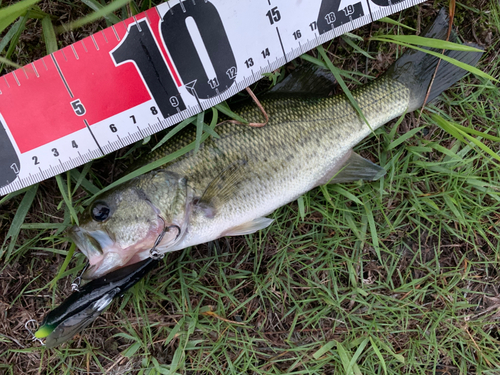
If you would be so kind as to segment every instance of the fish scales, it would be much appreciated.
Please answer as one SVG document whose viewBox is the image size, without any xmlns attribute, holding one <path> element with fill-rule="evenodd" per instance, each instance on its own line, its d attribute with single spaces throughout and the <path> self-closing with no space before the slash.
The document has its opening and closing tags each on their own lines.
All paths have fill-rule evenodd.
<svg viewBox="0 0 500 375">
<path fill-rule="evenodd" d="M 352 92 L 371 128 L 361 119 L 345 95 L 322 98 L 274 95 L 270 98 L 260 101 L 269 116 L 268 124 L 261 128 L 257 128 L 225 122 L 215 128 L 220 138 L 209 138 L 202 144 L 198 152 L 192 151 L 172 162 L 166 164 L 161 167 L 185 175 L 196 190 L 202 190 L 231 163 L 244 158 L 251 159 L 260 174 L 273 173 L 272 177 L 296 158 L 295 163 L 301 168 L 309 164 L 321 174 L 322 169 L 329 164 L 324 159 L 334 159 L 343 154 L 376 129 L 392 119 L 403 114 L 408 106 L 409 90 L 403 85 L 389 79 L 381 79 L 359 88 Z M 178 136 L 174 136 L 170 141 L 144 158 L 144 163 L 152 162 L 178 150 L 194 141 L 195 137 L 195 129 Z M 256 105 L 250 104 L 241 108 L 237 113 L 249 122 L 262 122 L 262 114 Z M 319 161 L 311 158 L 319 156 L 323 159 Z"/>
<path fill-rule="evenodd" d="M 72 297 L 45 320 L 35 337 L 47 337 L 47 345 L 56 345 L 68 339 L 96 318 L 113 296 L 121 294 L 122 287 L 128 288 L 157 263 L 154 254 L 182 249 L 227 235 L 239 235 L 252 233 L 269 225 L 273 220 L 263 217 L 318 185 L 330 182 L 333 176 L 336 183 L 360 179 L 377 180 L 386 170 L 354 154 L 351 149 L 373 131 L 392 119 L 421 107 L 425 101 L 430 101 L 465 75 L 465 70 L 424 52 L 408 50 L 389 68 L 385 75 L 368 85 L 352 92 L 370 126 L 361 119 L 345 96 L 328 97 L 268 96 L 261 101 L 269 116 L 269 122 L 263 129 L 225 122 L 216 128 L 221 137 L 207 139 L 197 152 L 191 152 L 157 169 L 132 179 L 99 195 L 79 217 L 79 226 L 70 227 L 69 234 L 89 260 L 90 266 L 82 277 L 96 281 L 92 286 L 109 285 L 111 276 L 118 288 L 102 290 L 91 295 L 86 292 Z M 182 148 L 196 139 L 196 131 L 192 129 L 176 136 L 143 161 L 153 161 Z M 453 33 L 449 34 L 449 21 L 443 9 L 432 25 L 422 32 L 424 37 L 455 40 Z M 458 51 L 446 51 L 446 55 L 463 63 L 475 65 L 481 56 L 481 51 Z M 238 113 L 250 122 L 261 122 L 262 115 L 256 105 L 246 105 Z M 300 88 L 295 80 L 287 78 L 289 84 L 281 87 Z M 308 78 L 309 88 L 318 84 Z"/>
<path fill-rule="evenodd" d="M 402 84 L 384 77 L 352 92 L 370 126 L 363 121 L 345 95 L 322 98 L 291 96 L 278 96 L 261 101 L 269 117 L 268 125 L 258 128 L 226 122 L 215 128 L 220 138 L 210 138 L 202 144 L 198 152 L 193 151 L 175 161 L 162 166 L 167 170 L 186 176 L 189 185 L 194 191 L 196 196 L 201 196 L 209 184 L 230 165 L 241 160 L 245 160 L 244 172 L 232 197 L 221 206 L 215 207 L 216 215 L 207 219 L 203 212 L 194 212 L 189 225 L 189 233 L 171 251 L 218 237 L 228 229 L 269 213 L 298 197 L 315 186 L 350 149 L 373 131 L 387 122 L 405 113 L 409 100 L 409 89 Z M 177 150 L 192 142 L 195 138 L 195 131 L 171 139 L 147 160 L 152 161 Z M 238 114 L 250 122 L 262 122 L 262 114 L 254 103 L 239 109 Z"/>
<path fill-rule="evenodd" d="M 71 227 L 69 234 L 89 259 L 90 266 L 84 276 L 90 278 L 100 277 L 113 270 L 159 253 L 178 250 L 226 236 L 250 234 L 269 225 L 273 221 L 265 216 L 317 186 L 332 181 L 336 183 L 361 179 L 374 180 L 384 174 L 384 169 L 352 153 L 353 147 L 375 130 L 392 119 L 421 107 L 425 99 L 432 100 L 464 75 L 466 71 L 443 60 L 435 74 L 439 59 L 425 52 L 408 50 L 383 75 L 372 82 L 352 92 L 368 123 L 364 122 L 345 95 L 330 97 L 310 97 L 294 95 L 264 97 L 261 102 L 269 117 L 269 124 L 259 129 L 226 120 L 215 129 L 220 136 L 208 138 L 196 152 L 192 151 L 160 168 L 137 177 L 100 195 L 81 215 L 78 226 Z M 144 161 L 149 162 L 179 150 L 196 139 L 196 128 L 178 134 Z M 442 11 L 437 19 L 422 35 L 437 38 L 447 38 L 448 19 Z M 263 115 L 254 103 L 239 109 L 239 115 L 250 122 L 261 122 Z M 457 51 L 446 51 L 448 56 L 466 63 L 476 64 L 481 52 Z"/>
</svg>

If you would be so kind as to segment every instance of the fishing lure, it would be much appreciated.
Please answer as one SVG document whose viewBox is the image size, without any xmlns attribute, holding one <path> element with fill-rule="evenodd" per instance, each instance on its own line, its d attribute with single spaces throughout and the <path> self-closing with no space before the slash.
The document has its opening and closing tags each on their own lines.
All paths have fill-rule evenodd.
<svg viewBox="0 0 500 375">
<path fill-rule="evenodd" d="M 158 265 L 159 260 L 151 258 L 145 260 L 117 270 L 89 282 L 73 293 L 60 305 L 48 313 L 45 317 L 40 328 L 35 333 L 35 338 L 39 339 L 46 338 L 45 347 L 50 348 L 57 346 L 68 340 L 81 331 L 96 319 L 115 297 L 121 295 L 138 282 L 149 272 Z"/>
</svg>

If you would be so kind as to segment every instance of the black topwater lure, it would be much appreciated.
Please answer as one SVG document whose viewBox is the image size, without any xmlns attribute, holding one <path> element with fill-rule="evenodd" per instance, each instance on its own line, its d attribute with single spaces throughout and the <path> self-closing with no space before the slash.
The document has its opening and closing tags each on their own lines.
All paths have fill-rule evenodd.
<svg viewBox="0 0 500 375">
<path fill-rule="evenodd" d="M 47 338 L 45 345 L 48 349 L 61 344 L 68 340 L 81 331 L 96 319 L 99 314 L 110 304 L 115 297 L 121 295 L 143 278 L 146 274 L 157 266 L 159 261 L 155 259 L 149 258 L 148 259 L 114 271 L 100 278 L 91 281 L 83 286 L 80 290 L 73 293 L 60 305 L 46 315 L 41 326 L 35 333 L 35 337 L 40 339 Z"/>
</svg>

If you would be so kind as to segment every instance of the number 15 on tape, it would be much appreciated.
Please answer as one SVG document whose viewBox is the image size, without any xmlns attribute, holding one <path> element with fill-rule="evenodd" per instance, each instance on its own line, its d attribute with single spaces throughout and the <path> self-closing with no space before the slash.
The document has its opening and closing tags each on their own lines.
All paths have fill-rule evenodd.
<svg viewBox="0 0 500 375">
<path fill-rule="evenodd" d="M 271 72 L 301 54 L 334 37 L 422 1 L 414 0 L 315 0 L 296 2 L 285 0 L 192 0 L 176 1 L 165 3 L 99 32 L 0 78 L 0 194 L 6 194 L 65 171 L 151 135 L 224 100 L 261 78 L 263 73 Z"/>
</svg>

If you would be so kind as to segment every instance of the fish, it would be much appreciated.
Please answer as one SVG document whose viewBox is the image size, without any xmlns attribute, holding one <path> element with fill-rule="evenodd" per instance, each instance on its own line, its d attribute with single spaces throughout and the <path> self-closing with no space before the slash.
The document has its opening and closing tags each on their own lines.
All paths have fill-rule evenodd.
<svg viewBox="0 0 500 375">
<path fill-rule="evenodd" d="M 438 57 L 416 50 L 408 50 L 382 75 L 373 81 L 352 91 L 366 121 L 359 114 L 345 95 L 323 96 L 288 94 L 281 93 L 264 97 L 261 102 L 270 120 L 264 127 L 256 128 L 230 121 L 222 122 L 216 129 L 219 136 L 207 139 L 196 152 L 192 151 L 160 168 L 135 178 L 97 197 L 79 218 L 79 225 L 70 228 L 69 235 L 89 261 L 90 266 L 84 276 L 87 280 L 98 278 L 110 272 L 154 256 L 208 242 L 222 237 L 250 234 L 269 226 L 273 221 L 268 215 L 278 208 L 295 200 L 308 191 L 323 184 L 365 180 L 376 180 L 386 173 L 384 169 L 353 152 L 353 147 L 389 121 L 422 107 L 425 101 L 429 103 L 468 72 L 446 61 L 441 61 L 429 92 L 428 88 L 439 61 Z M 176 151 L 193 142 L 196 137 L 196 130 L 178 134 L 146 158 L 147 163 Z M 427 38 L 445 39 L 448 29 L 448 17 L 443 10 L 423 34 Z M 470 65 L 476 65 L 482 52 L 448 50 L 445 55 Z M 250 104 L 242 106 L 237 113 L 249 122 L 261 122 L 262 114 L 257 106 Z"/>
<path fill-rule="evenodd" d="M 219 138 L 210 138 L 201 145 L 199 152 L 192 152 L 151 172 L 133 179 L 97 197 L 79 219 L 80 225 L 71 227 L 68 233 L 89 260 L 90 267 L 84 276 L 90 281 L 47 314 L 35 334 L 36 338 L 46 338 L 45 347 L 50 348 L 62 344 L 89 325 L 114 300 L 161 263 L 156 255 L 181 249 L 228 235 L 249 234 L 269 226 L 273 221 L 265 216 L 320 184 L 379 179 L 385 173 L 384 169 L 354 153 L 352 148 L 376 129 L 393 119 L 421 107 L 425 99 L 428 103 L 467 73 L 455 66 L 442 61 L 428 96 L 428 86 L 439 59 L 420 51 L 409 50 L 382 76 L 373 82 L 352 92 L 366 117 L 368 124 L 359 116 L 345 96 L 304 95 L 320 81 L 316 78 L 298 83 L 293 75 L 281 84 L 281 92 L 293 88 L 293 94 L 273 93 L 261 101 L 269 117 L 269 123 L 262 128 L 253 128 L 227 121 L 217 127 Z M 147 156 L 144 162 L 154 161 L 191 143 L 196 137 L 195 131 L 187 131 L 173 138 L 161 148 Z M 448 18 L 442 10 L 435 21 L 422 35 L 444 40 L 448 27 Z M 482 52 L 448 51 L 447 55 L 470 65 L 476 65 Z M 260 122 L 261 113 L 255 106 L 245 105 L 238 113 L 250 122 Z"/>
</svg>

